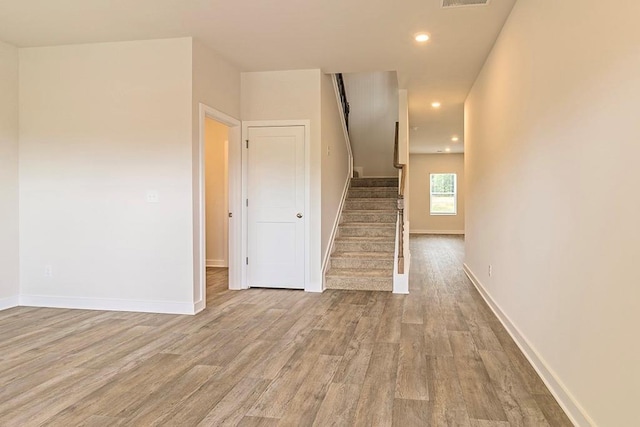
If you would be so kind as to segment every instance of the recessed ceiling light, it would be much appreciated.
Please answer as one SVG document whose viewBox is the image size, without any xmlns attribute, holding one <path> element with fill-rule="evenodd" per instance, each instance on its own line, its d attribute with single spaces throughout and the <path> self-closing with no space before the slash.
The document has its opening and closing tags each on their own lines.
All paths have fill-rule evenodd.
<svg viewBox="0 0 640 427">
<path fill-rule="evenodd" d="M 415 40 L 418 42 L 422 43 L 428 41 L 430 38 L 431 37 L 427 34 L 424 33 L 420 33 L 415 35 Z"/>
<path fill-rule="evenodd" d="M 451 151 L 450 148 L 446 148 L 445 150 L 446 152 L 450 152 Z"/>
<path fill-rule="evenodd" d="M 441 103 L 436 101 L 437 102 L 432 102 L 431 106 L 434 108 L 439 108 L 441 107 Z"/>
<path fill-rule="evenodd" d="M 458 142 L 459 141 L 459 137 L 458 136 L 454 136 L 450 139 L 454 142 Z"/>
</svg>

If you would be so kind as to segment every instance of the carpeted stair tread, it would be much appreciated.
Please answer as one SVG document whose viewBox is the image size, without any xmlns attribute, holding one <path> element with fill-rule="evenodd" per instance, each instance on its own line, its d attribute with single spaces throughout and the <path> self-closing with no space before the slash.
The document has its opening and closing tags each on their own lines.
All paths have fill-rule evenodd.
<svg viewBox="0 0 640 427">
<path fill-rule="evenodd" d="M 357 259 L 360 258 L 369 259 L 373 258 L 378 259 L 394 259 L 394 253 L 390 252 L 355 252 L 335 252 L 332 254 L 334 258 L 353 258 Z"/>
<path fill-rule="evenodd" d="M 385 269 L 370 269 L 338 268 L 333 268 L 327 271 L 327 276 L 336 277 L 362 277 L 381 278 L 385 278 L 392 277 L 394 271 L 389 271 Z"/>
<path fill-rule="evenodd" d="M 397 201 L 398 179 L 393 177 L 381 178 L 352 178 L 345 203 L 341 215 L 341 219 L 333 245 L 333 250 L 325 276 L 325 285 L 327 289 L 385 291 L 393 291 L 394 252 L 396 244 Z"/>
<path fill-rule="evenodd" d="M 345 227 L 352 227 L 356 228 L 358 227 L 369 228 L 373 227 L 378 228 L 388 228 L 395 229 L 397 224 L 393 223 L 383 223 L 361 222 L 350 222 L 348 223 L 342 223 L 341 225 Z"/>
<path fill-rule="evenodd" d="M 387 242 L 395 240 L 395 236 L 347 236 L 343 237 L 336 237 L 335 240 L 337 241 L 360 242 Z"/>
<path fill-rule="evenodd" d="M 351 181 L 351 187 L 384 187 L 395 186 L 397 189 L 398 182 L 398 178 L 390 177 L 382 177 L 378 178 L 353 178 Z"/>
<path fill-rule="evenodd" d="M 382 213 L 391 214 L 395 214 L 397 213 L 397 209 L 345 209 L 344 208 L 343 213 L 356 214 L 377 214 Z"/>
</svg>

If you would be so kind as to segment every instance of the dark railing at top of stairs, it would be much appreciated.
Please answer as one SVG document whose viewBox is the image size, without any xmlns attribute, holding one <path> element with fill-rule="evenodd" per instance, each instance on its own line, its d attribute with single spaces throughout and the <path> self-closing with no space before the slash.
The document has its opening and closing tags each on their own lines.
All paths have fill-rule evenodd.
<svg viewBox="0 0 640 427">
<path fill-rule="evenodd" d="M 336 78 L 338 89 L 343 110 L 344 114 L 345 124 L 348 132 L 349 128 L 349 116 L 350 108 L 347 99 L 346 91 L 344 81 L 343 75 L 341 73 L 337 73 Z"/>
</svg>

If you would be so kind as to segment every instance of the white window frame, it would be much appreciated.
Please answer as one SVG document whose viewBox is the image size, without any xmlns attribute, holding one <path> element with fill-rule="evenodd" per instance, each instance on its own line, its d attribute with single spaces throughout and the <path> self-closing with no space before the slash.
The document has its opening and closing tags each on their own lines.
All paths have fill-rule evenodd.
<svg viewBox="0 0 640 427">
<path fill-rule="evenodd" d="M 444 173 L 431 173 L 429 176 L 429 187 L 430 191 L 429 198 L 430 210 L 430 215 L 437 216 L 453 216 L 457 215 L 457 173 L 452 173 L 446 172 Z M 453 175 L 454 190 L 453 193 L 434 193 L 432 188 L 433 176 L 436 175 Z M 438 195 L 453 195 L 454 199 L 454 209 L 452 213 L 450 212 L 445 213 L 439 212 L 433 212 L 433 194 Z"/>
</svg>

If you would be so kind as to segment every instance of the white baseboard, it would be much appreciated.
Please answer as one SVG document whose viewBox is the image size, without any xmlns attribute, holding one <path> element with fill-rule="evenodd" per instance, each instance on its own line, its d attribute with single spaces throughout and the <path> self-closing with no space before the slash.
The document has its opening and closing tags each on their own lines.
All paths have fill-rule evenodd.
<svg viewBox="0 0 640 427">
<path fill-rule="evenodd" d="M 325 280 L 326 271 L 328 270 L 329 262 L 333 249 L 335 240 L 339 226 L 342 213 L 344 205 L 345 204 L 350 186 L 351 177 L 352 176 L 348 175 L 345 180 L 342 194 L 341 199 L 334 222 L 331 234 L 329 239 L 329 243 L 327 246 L 322 264 L 322 283 L 319 291 L 317 292 L 322 292 L 326 288 L 325 284 Z"/>
<path fill-rule="evenodd" d="M 206 303 L 204 299 L 201 299 L 201 300 L 195 303 L 194 306 L 194 313 L 192 314 L 196 314 L 202 311 L 206 308 Z"/>
<path fill-rule="evenodd" d="M 577 426 L 596 426 L 595 422 L 590 418 L 584 409 L 578 402 L 555 373 L 503 310 L 499 306 L 479 280 L 466 264 L 463 265 L 465 273 L 474 285 L 485 301 L 513 339 L 565 412 L 573 424 Z"/>
<path fill-rule="evenodd" d="M 222 260 L 206 259 L 206 267 L 224 267 L 224 268 L 228 267 L 228 262 L 227 264 L 226 260 Z"/>
<path fill-rule="evenodd" d="M 466 231 L 462 230 L 429 230 L 415 229 L 411 229 L 409 234 L 424 234 L 445 235 L 464 235 Z"/>
<path fill-rule="evenodd" d="M 129 300 L 102 298 L 66 297 L 35 295 L 20 295 L 19 300 L 19 306 L 22 306 L 94 310 L 144 312 L 151 313 L 174 314 L 196 314 L 196 307 L 193 303 L 183 302 L 159 301 Z"/>
<path fill-rule="evenodd" d="M 17 296 L 6 297 L 4 298 L 0 298 L 0 311 L 3 310 L 19 306 L 19 296 L 15 295 Z"/>
<path fill-rule="evenodd" d="M 403 240 L 405 245 L 404 250 L 405 261 L 404 266 L 405 270 L 403 274 L 399 274 L 398 269 L 399 265 L 399 256 L 398 237 L 401 229 L 400 227 L 399 214 L 396 223 L 396 231 L 394 257 L 393 280 L 393 293 L 398 294 L 409 294 L 409 280 L 410 258 L 410 253 L 408 245 L 409 239 L 409 234 L 407 231 L 409 228 L 409 222 L 405 220 L 404 227 Z"/>
</svg>

